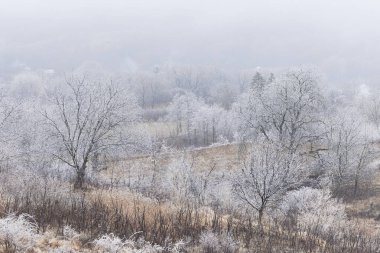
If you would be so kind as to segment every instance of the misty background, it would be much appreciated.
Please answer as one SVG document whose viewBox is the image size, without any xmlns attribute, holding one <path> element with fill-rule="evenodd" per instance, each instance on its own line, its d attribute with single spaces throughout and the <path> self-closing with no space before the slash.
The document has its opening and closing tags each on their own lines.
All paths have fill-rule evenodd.
<svg viewBox="0 0 380 253">
<path fill-rule="evenodd" d="M 173 252 L 222 252 L 227 253 L 250 252 L 348 252 L 367 253 L 380 252 L 380 36 L 380 1 L 357 0 L 100 0 L 0 0 L 0 252 Z"/>
<path fill-rule="evenodd" d="M 74 1 L 18 0 L 12 1 L 0 0 L 0 73 L 5 81 L 18 73 L 29 71 L 44 71 L 48 73 L 66 73 L 82 67 L 97 68 L 113 72 L 133 72 L 141 70 L 149 70 L 160 64 L 184 64 L 212 66 L 228 71 L 238 71 L 260 67 L 264 69 L 277 70 L 295 66 L 311 66 L 319 71 L 323 77 L 324 82 L 342 88 L 365 84 L 376 88 L 380 80 L 380 51 L 379 47 L 380 31 L 377 27 L 380 22 L 379 8 L 380 4 L 376 1 L 319 0 L 243 1 L 208 0 L 178 1 L 171 0 L 155 1 L 151 0 L 129 1 L 116 0 L 108 1 Z"/>
</svg>

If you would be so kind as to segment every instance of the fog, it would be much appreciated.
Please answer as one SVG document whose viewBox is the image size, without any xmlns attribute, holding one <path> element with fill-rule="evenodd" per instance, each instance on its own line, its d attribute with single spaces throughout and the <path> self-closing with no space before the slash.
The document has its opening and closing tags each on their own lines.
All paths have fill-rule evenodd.
<svg viewBox="0 0 380 253">
<path fill-rule="evenodd" d="M 129 252 L 154 253 L 213 252 L 234 253 L 257 252 L 352 252 L 369 253 L 380 252 L 380 80 L 380 10 L 380 1 L 319 0 L 52 0 L 0 0 L 0 252 L 105 252 L 112 253 Z"/>
<path fill-rule="evenodd" d="M 380 21 L 379 9 L 380 5 L 377 1 L 333 1 L 321 0 L 303 1 L 299 0 L 263 1 L 218 1 L 214 0 L 202 1 L 147 0 L 77 1 L 18 0 L 12 1 L 0 0 L 0 73 L 4 76 L 27 69 L 34 70 L 52 69 L 58 72 L 67 72 L 86 64 L 96 64 L 112 71 L 135 71 L 139 69 L 151 69 L 154 65 L 166 63 L 215 66 L 227 70 L 238 70 L 259 67 L 273 69 L 280 69 L 295 66 L 313 66 L 321 72 L 328 83 L 341 86 L 366 83 L 372 86 L 378 85 L 380 80 L 380 30 L 376 28 Z"/>
</svg>

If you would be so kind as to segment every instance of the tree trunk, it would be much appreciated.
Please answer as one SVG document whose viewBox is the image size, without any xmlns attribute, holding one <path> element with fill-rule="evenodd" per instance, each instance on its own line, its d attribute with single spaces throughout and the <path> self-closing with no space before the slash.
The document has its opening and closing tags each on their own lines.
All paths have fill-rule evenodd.
<svg viewBox="0 0 380 253">
<path fill-rule="evenodd" d="M 74 189 L 81 189 L 79 190 L 83 189 L 84 185 L 85 177 L 85 167 L 82 167 L 77 170 L 76 180 L 74 184 Z"/>
<path fill-rule="evenodd" d="M 216 141 L 216 132 L 214 123 L 213 121 L 212 132 L 212 143 L 215 143 Z"/>
<path fill-rule="evenodd" d="M 359 176 L 357 175 L 355 176 L 354 187 L 354 197 L 358 196 L 357 195 L 359 183 Z"/>
<path fill-rule="evenodd" d="M 258 226 L 261 231 L 262 228 L 262 223 L 263 211 L 264 211 L 262 207 L 258 212 L 259 212 L 258 221 Z"/>
</svg>

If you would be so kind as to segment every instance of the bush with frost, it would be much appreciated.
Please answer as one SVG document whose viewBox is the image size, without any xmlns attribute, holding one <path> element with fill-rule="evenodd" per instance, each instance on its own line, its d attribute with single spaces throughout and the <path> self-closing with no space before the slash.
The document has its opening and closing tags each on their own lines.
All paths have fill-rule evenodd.
<svg viewBox="0 0 380 253">
<path fill-rule="evenodd" d="M 70 195 L 70 188 L 67 187 L 67 183 L 52 175 L 45 174 L 40 171 L 29 170 L 24 168 L 16 168 L 9 171 L 0 171 L 0 193 L 9 196 L 16 196 L 20 197 L 29 195 L 32 193 L 34 197 L 39 196 L 55 198 L 66 195 Z"/>
<path fill-rule="evenodd" d="M 238 244 L 235 240 L 232 235 L 228 233 L 225 233 L 219 236 L 220 244 L 222 252 L 227 253 L 231 253 L 235 252 L 238 248 Z"/>
<path fill-rule="evenodd" d="M 112 234 L 107 234 L 105 235 L 104 235 L 94 241 L 94 244 L 96 248 L 105 252 L 115 253 L 122 252 L 124 246 L 126 246 L 126 243 L 120 238 Z M 129 245 L 133 247 L 135 245 Z"/>
<path fill-rule="evenodd" d="M 84 251 L 80 251 L 73 249 L 73 247 L 68 243 L 66 242 L 62 245 L 60 245 L 56 248 L 49 248 L 49 253 L 77 253 L 82 252 Z"/>
<path fill-rule="evenodd" d="M 199 176 L 194 169 L 193 164 L 187 161 L 188 160 L 184 157 L 175 161 L 168 165 L 164 173 L 162 182 L 161 183 L 161 188 L 168 192 L 171 199 L 177 203 L 198 203 L 204 192 L 203 191 L 202 182 Z"/>
<path fill-rule="evenodd" d="M 67 225 L 65 226 L 64 226 L 63 230 L 63 234 L 64 238 L 68 240 L 72 240 L 77 239 L 80 235 L 80 233 L 79 233 L 72 228 L 71 226 Z"/>
<path fill-rule="evenodd" d="M 201 234 L 200 239 L 199 241 L 200 245 L 205 252 L 219 252 L 220 248 L 219 239 L 217 235 L 211 231 L 206 231 Z"/>
<path fill-rule="evenodd" d="M 135 241 L 131 239 L 132 238 L 124 240 L 112 234 L 106 234 L 95 240 L 93 243 L 97 252 L 118 253 L 154 253 L 167 252 L 178 253 L 183 252 L 185 246 L 185 242 L 181 240 L 175 243 L 170 243 L 165 247 L 145 241 L 142 237 Z"/>
<path fill-rule="evenodd" d="M 279 210 L 280 210 L 282 219 L 293 222 L 296 225 L 302 229 L 312 231 L 319 234 L 325 234 L 329 232 L 333 232 L 337 234 L 348 225 L 347 217 L 344 205 L 340 203 L 337 199 L 332 198 L 330 191 L 328 190 L 315 189 L 307 187 L 302 188 L 288 193 L 281 204 Z"/>
<path fill-rule="evenodd" d="M 133 245 L 127 243 L 129 246 L 129 250 L 134 253 L 154 253 L 163 252 L 164 250 L 165 249 L 161 246 L 156 244 L 153 244 L 147 241 L 145 241 L 143 237 L 141 237 L 134 243 L 129 239 L 130 240 L 126 240 L 126 242 L 131 242 L 133 243 L 134 247 L 132 247 L 129 245 Z"/>
<path fill-rule="evenodd" d="M 17 252 L 26 250 L 32 247 L 35 241 L 39 236 L 37 232 L 38 226 L 31 216 L 26 214 L 22 214 L 18 216 L 11 214 L 4 218 L 0 219 L 0 242 L 5 248 L 9 250 L 13 250 Z"/>
<path fill-rule="evenodd" d="M 169 244 L 169 246 L 165 248 L 169 251 L 173 253 L 177 253 L 184 252 L 186 244 L 186 242 L 182 240 L 179 241 L 174 243 Z"/>
<path fill-rule="evenodd" d="M 199 241 L 201 247 L 204 252 L 208 252 L 217 253 L 215 252 L 231 253 L 236 251 L 238 247 L 238 244 L 234 239 L 229 233 L 225 233 L 218 235 L 214 233 L 211 231 L 204 231 L 201 235 Z"/>
</svg>

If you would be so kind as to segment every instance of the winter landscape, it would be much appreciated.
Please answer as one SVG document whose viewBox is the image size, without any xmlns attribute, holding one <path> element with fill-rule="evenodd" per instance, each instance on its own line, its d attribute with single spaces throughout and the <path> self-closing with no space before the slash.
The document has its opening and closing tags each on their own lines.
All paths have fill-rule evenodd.
<svg viewBox="0 0 380 253">
<path fill-rule="evenodd" d="M 370 1 L 256 1 L 120 1 L 92 1 L 0 0 L 0 252 L 109 253 L 203 252 L 212 253 L 327 252 L 380 253 L 380 60 L 377 3 Z"/>
</svg>

